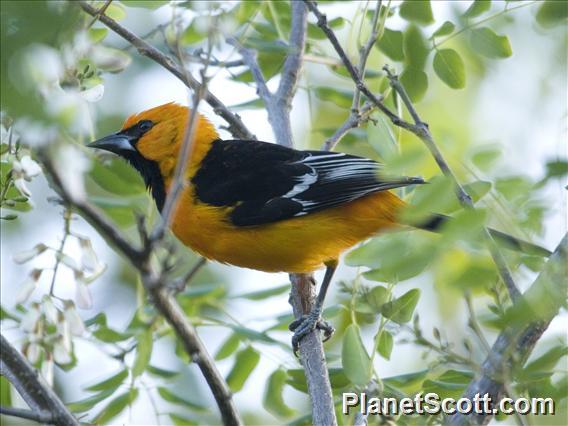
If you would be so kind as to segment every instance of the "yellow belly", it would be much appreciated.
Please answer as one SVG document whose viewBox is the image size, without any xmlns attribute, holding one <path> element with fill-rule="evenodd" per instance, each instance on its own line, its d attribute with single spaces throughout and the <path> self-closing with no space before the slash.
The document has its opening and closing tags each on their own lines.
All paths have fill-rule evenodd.
<svg viewBox="0 0 568 426">
<path fill-rule="evenodd" d="M 235 227 L 228 221 L 228 214 L 232 209 L 214 207 L 197 202 L 193 203 L 190 196 L 192 189 L 188 188 L 182 195 L 172 222 L 172 231 L 184 244 L 209 259 L 238 266 L 269 272 L 308 273 L 320 268 L 327 262 L 337 259 L 341 253 L 361 241 L 384 229 L 396 227 L 396 216 L 403 203 L 396 195 L 386 191 L 375 193 L 343 205 L 304 216 L 260 226 L 250 227 Z"/>
</svg>

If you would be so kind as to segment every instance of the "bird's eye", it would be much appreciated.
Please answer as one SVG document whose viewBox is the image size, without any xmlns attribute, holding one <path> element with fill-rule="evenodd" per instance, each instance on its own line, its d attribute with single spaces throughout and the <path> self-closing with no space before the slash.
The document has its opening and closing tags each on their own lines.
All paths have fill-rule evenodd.
<svg viewBox="0 0 568 426">
<path fill-rule="evenodd" d="M 138 123 L 138 125 L 139 129 L 144 132 L 145 132 L 149 130 L 153 127 L 153 125 L 152 121 L 148 120 L 143 120 Z"/>
</svg>

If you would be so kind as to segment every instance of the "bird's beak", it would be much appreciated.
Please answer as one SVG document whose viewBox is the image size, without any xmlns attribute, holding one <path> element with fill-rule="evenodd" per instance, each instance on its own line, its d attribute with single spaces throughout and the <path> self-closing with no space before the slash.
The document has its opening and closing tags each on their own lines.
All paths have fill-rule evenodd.
<svg viewBox="0 0 568 426">
<path fill-rule="evenodd" d="M 112 152 L 116 154 L 123 154 L 127 152 L 136 152 L 136 150 L 132 144 L 133 138 L 121 132 L 119 132 L 94 141 L 86 145 L 89 146 L 87 147 L 100 149 Z"/>
</svg>

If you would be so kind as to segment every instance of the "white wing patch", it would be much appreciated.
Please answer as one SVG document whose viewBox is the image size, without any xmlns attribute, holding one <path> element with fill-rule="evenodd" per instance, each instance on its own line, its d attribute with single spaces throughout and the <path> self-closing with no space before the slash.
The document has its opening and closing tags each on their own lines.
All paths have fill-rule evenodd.
<svg viewBox="0 0 568 426">
<path fill-rule="evenodd" d="M 316 182 L 318 178 L 317 172 L 312 168 L 311 171 L 297 178 L 299 180 L 290 191 L 283 195 L 283 197 L 293 199 L 294 196 L 307 190 L 310 186 L 312 184 Z"/>
<path fill-rule="evenodd" d="M 327 152 L 321 154 L 309 152 L 307 156 L 294 164 L 304 164 L 310 168 L 310 172 L 298 177 L 298 183 L 287 193 L 283 197 L 293 200 L 302 206 L 302 210 L 296 213 L 295 216 L 301 216 L 321 209 L 335 206 L 352 201 L 369 194 L 380 191 L 423 182 L 420 178 L 403 178 L 385 181 L 379 178 L 380 164 L 370 159 L 356 157 L 342 153 L 331 153 Z"/>
</svg>

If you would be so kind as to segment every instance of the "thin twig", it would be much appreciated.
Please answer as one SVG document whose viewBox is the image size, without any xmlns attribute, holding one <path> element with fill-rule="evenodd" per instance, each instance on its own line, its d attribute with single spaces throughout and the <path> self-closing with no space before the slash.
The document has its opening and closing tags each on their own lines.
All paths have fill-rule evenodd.
<svg viewBox="0 0 568 426">
<path fill-rule="evenodd" d="M 12 407 L 0 406 L 0 414 L 2 415 L 21 418 L 34 421 L 38 423 L 47 424 L 53 424 L 54 420 L 53 416 L 50 412 L 44 411 L 35 411 L 17 408 Z"/>
<path fill-rule="evenodd" d="M 490 353 L 491 349 L 489 344 L 484 335 L 480 325 L 477 319 L 473 305 L 473 301 L 472 300 L 471 295 L 468 291 L 464 296 L 467 305 L 469 317 L 468 325 L 473 331 L 482 345 L 486 353 Z"/>
<path fill-rule="evenodd" d="M 391 86 L 400 96 L 415 123 L 407 129 L 420 138 L 427 147 L 445 176 L 450 179 L 456 191 L 458 199 L 465 208 L 474 209 L 474 204 L 471 197 L 459 182 L 443 156 L 434 140 L 427 123 L 422 121 L 406 91 L 400 82 L 397 75 L 391 72 L 387 65 L 384 69 L 389 79 Z M 517 300 L 521 295 L 512 277 L 512 275 L 502 254 L 488 230 L 484 228 L 484 237 L 493 260 L 513 302 Z"/>
<path fill-rule="evenodd" d="M 176 166 L 172 183 L 169 188 L 162 213 L 162 220 L 154 230 L 150 237 L 151 244 L 147 248 L 152 249 L 163 237 L 166 230 L 170 225 L 172 219 L 180 196 L 185 186 L 185 174 L 192 149 L 195 134 L 199 118 L 198 107 L 206 89 L 205 77 L 193 97 L 193 103 L 190 111 L 188 124 L 183 139 Z M 207 66 L 207 63 L 202 74 L 204 77 Z"/>
<path fill-rule="evenodd" d="M 327 37 L 340 57 L 345 67 L 351 76 L 356 86 L 356 89 L 360 91 L 386 115 L 387 115 L 392 122 L 404 128 L 407 123 L 402 120 L 384 104 L 382 99 L 373 94 L 368 88 L 362 80 L 360 75 L 357 69 L 349 59 L 346 53 L 339 42 L 335 34 L 328 24 L 326 15 L 321 12 L 314 1 L 308 0 L 303 0 L 307 5 L 310 10 L 317 18 L 317 24 Z"/>
<path fill-rule="evenodd" d="M 101 235 L 105 236 L 108 242 L 115 247 L 131 262 L 138 264 L 143 258 L 143 252 L 135 248 L 130 241 L 126 240 L 120 232 L 98 209 L 83 199 L 77 199 L 67 190 L 55 168 L 47 152 L 43 150 L 38 150 L 38 156 L 43 166 L 47 176 L 51 179 L 53 183 L 52 187 L 61 197 L 65 201 L 74 207 L 94 228 L 98 230 Z"/>
<path fill-rule="evenodd" d="M 238 411 L 234 403 L 231 392 L 225 380 L 218 370 L 213 359 L 202 342 L 194 326 L 189 323 L 185 314 L 170 291 L 166 288 L 167 284 L 160 278 L 156 279 L 152 274 L 143 277 L 145 287 L 149 289 L 154 305 L 167 320 L 182 343 L 191 360 L 198 365 L 218 405 L 224 425 L 238 426 L 242 424 Z"/>
<path fill-rule="evenodd" d="M 552 320 L 563 306 L 568 288 L 567 271 L 568 259 L 568 234 L 565 234 L 555 251 L 549 259 L 543 270 L 530 287 L 515 303 L 511 309 L 515 314 L 515 321 L 510 322 L 497 338 L 490 352 L 481 367 L 480 371 L 468 386 L 462 397 L 471 400 L 477 395 L 489 394 L 493 402 L 499 401 L 505 390 L 505 379 L 514 368 L 524 365 L 539 339 L 546 330 Z M 446 420 L 448 424 L 454 425 L 487 424 L 491 419 L 493 415 L 489 413 L 483 414 L 473 413 L 469 415 L 457 413 Z"/>
<path fill-rule="evenodd" d="M 58 269 L 61 263 L 61 259 L 62 257 L 65 244 L 70 233 L 71 212 L 68 206 L 65 206 L 63 211 L 64 225 L 64 233 L 62 238 L 60 244 L 59 248 L 57 249 L 55 263 L 53 271 L 49 294 L 52 296 L 54 295 L 54 291 Z"/>
<path fill-rule="evenodd" d="M 442 171 L 452 182 L 456 190 L 458 198 L 463 205 L 473 209 L 473 200 L 460 184 L 434 141 L 427 124 L 421 120 L 406 92 L 396 76 L 385 65 L 384 69 L 387 73 L 392 87 L 401 97 L 413 119 L 414 124 L 405 121 L 385 106 L 383 102 L 371 93 L 362 80 L 358 71 L 348 58 L 333 31 L 327 23 L 327 18 L 318 8 L 315 2 L 310 0 L 304 0 L 312 13 L 316 16 L 318 25 L 327 36 L 349 72 L 358 89 L 364 94 L 390 119 L 392 123 L 413 133 L 420 138 L 429 150 Z M 520 293 L 514 281 L 503 256 L 489 232 L 485 229 L 484 234 L 488 247 L 499 273 L 509 292 L 511 300 L 515 301 L 520 297 Z"/>
<path fill-rule="evenodd" d="M 358 73 L 364 81 L 367 61 L 373 46 L 377 40 L 379 34 L 378 29 L 378 21 L 382 4 L 382 0 L 377 0 L 376 8 L 373 17 L 371 27 L 371 32 L 365 45 L 361 47 L 359 64 L 357 68 Z M 360 90 L 356 89 L 353 100 L 352 107 L 352 111 L 357 110 L 358 112 L 360 101 Z M 361 25 L 363 25 L 364 20 L 363 18 Z"/>
<path fill-rule="evenodd" d="M 0 374 L 5 377 L 12 384 L 34 413 L 41 416 L 47 414 L 51 417 L 50 422 L 59 425 L 66 425 L 78 426 L 79 422 L 75 418 L 69 411 L 55 392 L 42 380 L 38 374 L 24 357 L 0 334 Z"/>
<path fill-rule="evenodd" d="M 333 150 L 334 148 L 340 141 L 351 129 L 359 127 L 364 122 L 367 120 L 370 114 L 376 107 L 375 105 L 367 101 L 358 111 L 353 110 L 346 121 L 336 130 L 334 134 L 325 141 L 321 149 L 328 151 Z"/>
<path fill-rule="evenodd" d="M 101 14 L 98 20 L 135 47 L 141 55 L 148 57 L 169 71 L 178 78 L 189 88 L 197 92 L 199 89 L 200 84 L 194 77 L 189 74 L 186 75 L 183 69 L 171 58 L 167 56 L 151 45 L 127 29 L 105 14 Z M 205 91 L 204 98 L 213 108 L 215 113 L 222 117 L 229 125 L 228 131 L 235 137 L 247 139 L 255 139 L 255 137 L 246 127 L 238 115 L 234 114 L 215 96 L 211 92 Z M 77 2 L 83 10 L 91 16 L 94 16 L 99 12 L 85 1 L 79 0 Z"/>
</svg>

